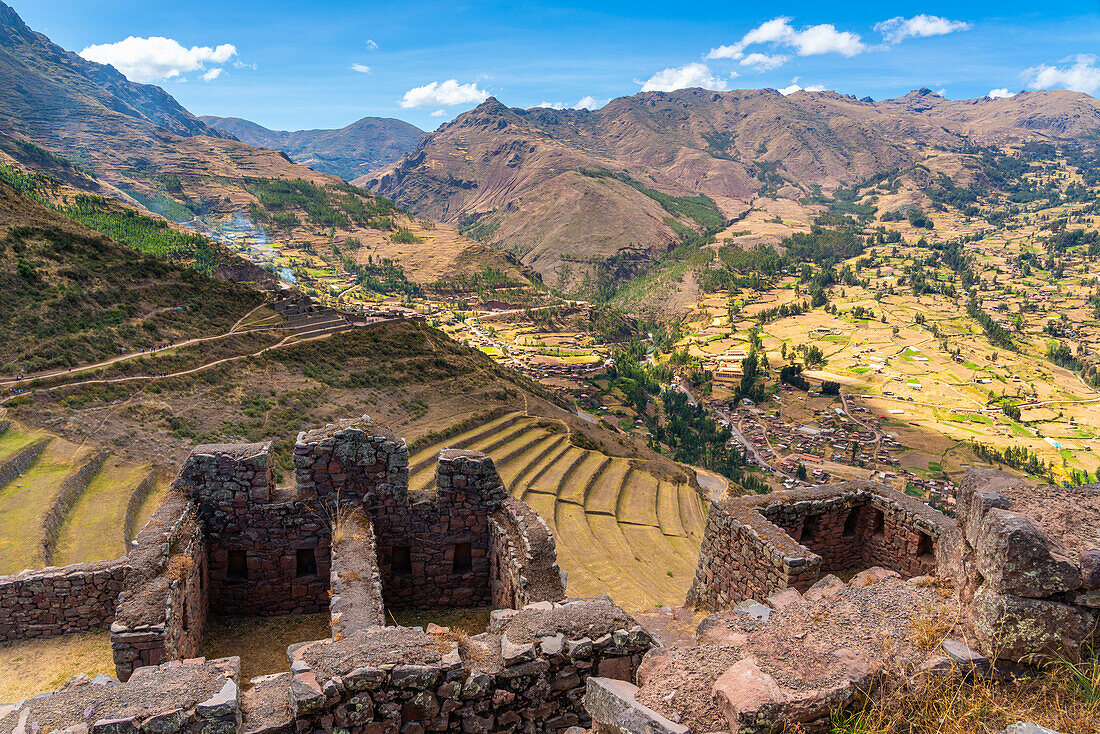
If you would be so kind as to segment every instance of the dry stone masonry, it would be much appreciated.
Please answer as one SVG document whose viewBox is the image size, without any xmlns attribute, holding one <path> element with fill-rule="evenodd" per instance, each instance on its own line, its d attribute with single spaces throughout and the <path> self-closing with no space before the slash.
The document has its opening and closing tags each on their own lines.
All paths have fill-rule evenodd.
<svg viewBox="0 0 1100 734">
<path fill-rule="evenodd" d="M 714 612 L 699 625 L 694 638 L 664 645 L 606 597 L 568 600 L 547 524 L 521 500 L 510 498 L 490 457 L 465 450 L 440 453 L 434 491 L 408 491 L 408 449 L 403 440 L 366 417 L 299 434 L 294 449 L 295 478 L 290 486 L 278 485 L 270 443 L 195 447 L 168 495 L 121 559 L 29 572 L 0 579 L 0 642 L 109 627 L 117 678 L 76 676 L 54 693 L 0 706 L 0 734 L 51 731 L 67 734 L 271 734 L 380 734 L 562 732 L 581 726 L 606 734 L 771 733 L 797 722 L 807 732 L 824 731 L 831 708 L 858 704 L 866 690 L 900 669 L 910 675 L 991 674 L 993 653 L 1016 663 L 1077 654 L 1095 635 L 1100 596 L 1100 486 L 1035 489 L 1001 472 L 974 470 L 962 481 L 958 523 L 910 497 L 872 483 L 847 483 L 713 503 L 689 604 Z M 208 614 L 266 615 L 327 611 L 332 636 L 289 646 L 286 671 L 241 683 L 239 660 L 198 658 Z M 469 637 L 431 624 L 427 629 L 386 626 L 387 607 L 420 608 L 491 605 L 495 606 L 487 631 Z M 913 628 L 923 613 L 951 618 L 949 637 L 935 651 L 913 644 Z"/>
<path fill-rule="evenodd" d="M 937 551 L 946 558 L 947 539 L 957 537 L 957 523 L 912 497 L 870 482 L 848 483 L 741 497 L 711 504 L 696 575 L 688 596 L 688 604 L 712 610 L 730 609 L 745 599 L 762 599 L 787 587 L 804 591 L 825 575 L 875 566 L 890 568 L 907 577 L 924 575 L 937 568 Z"/>
</svg>

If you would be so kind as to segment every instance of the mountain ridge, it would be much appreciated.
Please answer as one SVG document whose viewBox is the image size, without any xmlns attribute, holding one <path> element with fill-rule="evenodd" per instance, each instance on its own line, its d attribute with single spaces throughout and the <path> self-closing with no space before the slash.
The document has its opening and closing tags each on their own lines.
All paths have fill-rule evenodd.
<svg viewBox="0 0 1100 734">
<path fill-rule="evenodd" d="M 364 117 L 340 129 L 311 129 L 292 131 L 273 130 L 243 118 L 233 117 L 201 116 L 201 121 L 248 144 L 283 151 L 295 162 L 323 173 L 327 173 L 351 180 L 397 160 L 417 146 L 427 133 L 408 123 L 394 118 Z"/>
<path fill-rule="evenodd" d="M 756 196 L 802 199 L 820 188 L 830 191 L 880 173 L 919 164 L 932 150 L 958 154 L 979 146 L 1082 137 L 1100 131 L 1100 104 L 1090 96 L 1071 92 L 1026 92 L 1009 99 L 949 100 L 923 89 L 898 99 L 875 102 L 833 92 L 796 92 L 787 96 L 774 89 L 713 91 L 696 88 L 665 92 L 647 92 L 615 99 L 599 110 L 512 109 L 493 97 L 435 130 L 400 161 L 354 181 L 423 216 L 471 228 L 496 245 L 514 252 L 551 282 L 576 285 L 583 273 L 563 274 L 575 254 L 608 259 L 629 243 L 657 253 L 683 238 L 682 226 L 695 226 L 658 206 L 640 188 L 678 197 L 708 196 L 730 220 L 747 210 Z M 603 170 L 619 177 L 595 182 L 583 172 Z"/>
</svg>

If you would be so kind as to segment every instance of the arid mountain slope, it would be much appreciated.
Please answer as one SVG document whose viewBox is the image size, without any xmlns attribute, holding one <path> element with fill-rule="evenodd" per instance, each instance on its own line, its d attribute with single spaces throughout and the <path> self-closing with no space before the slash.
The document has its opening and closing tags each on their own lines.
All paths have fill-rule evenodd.
<svg viewBox="0 0 1100 734">
<path fill-rule="evenodd" d="M 131 83 L 111 67 L 88 62 L 29 29 L 12 9 L 0 2 L 0 159 L 56 176 L 85 191 L 116 197 L 181 222 L 200 216 L 211 220 L 238 212 L 264 212 L 280 237 L 313 243 L 339 242 L 353 259 L 365 261 L 371 256 L 398 259 L 411 279 L 427 282 L 445 276 L 506 262 L 504 256 L 445 227 L 439 229 L 401 213 L 385 224 L 371 223 L 372 211 L 388 206 L 366 191 L 350 187 L 344 180 L 292 162 L 285 153 L 243 143 L 195 118 L 159 87 Z M 60 172 L 43 149 L 79 165 Z M 400 243 L 393 230 L 407 227 L 413 236 Z M 287 192 L 271 184 L 271 180 L 296 181 Z M 444 248 L 432 244 L 435 239 L 446 240 Z"/>
<path fill-rule="evenodd" d="M 93 121 L 111 121 L 117 129 L 152 125 L 170 133 L 183 136 L 200 135 L 230 138 L 229 134 L 213 129 L 193 116 L 159 87 L 131 82 L 112 67 L 90 62 L 55 45 L 44 36 L 29 29 L 10 7 L 0 1 L 0 77 L 6 81 L 0 87 L 0 119 L 8 131 L 32 135 L 51 128 L 59 140 L 74 126 L 86 125 Z"/>
<path fill-rule="evenodd" d="M 231 117 L 202 116 L 201 121 L 227 133 L 248 144 L 283 151 L 295 162 L 321 172 L 339 176 L 349 181 L 398 160 L 415 147 L 427 133 L 406 122 L 390 118 L 365 117 L 341 129 L 329 130 L 274 131 L 250 121 Z"/>
<path fill-rule="evenodd" d="M 668 220 L 674 213 L 639 187 L 675 196 L 708 195 L 728 219 L 742 214 L 760 193 L 798 199 L 819 186 L 827 190 L 922 161 L 933 151 L 959 151 L 981 144 L 1075 136 L 1100 129 L 1100 103 L 1086 95 L 1063 92 L 1034 92 L 1007 99 L 952 102 L 925 90 L 879 104 L 831 92 L 798 92 L 787 97 L 772 89 L 723 92 L 689 89 L 668 93 L 656 92 L 615 99 L 600 110 L 511 109 L 492 98 L 431 134 L 401 162 L 356 181 L 425 216 L 462 225 L 476 235 L 516 253 L 552 282 L 578 258 L 605 258 L 628 244 L 656 251 L 679 239 L 684 230 Z M 620 178 L 592 178 L 593 171 L 614 171 Z"/>
</svg>

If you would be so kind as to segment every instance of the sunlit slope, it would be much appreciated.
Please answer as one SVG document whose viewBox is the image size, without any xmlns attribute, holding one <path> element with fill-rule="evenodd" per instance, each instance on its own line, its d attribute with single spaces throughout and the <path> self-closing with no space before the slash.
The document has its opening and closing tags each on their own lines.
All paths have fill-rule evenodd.
<svg viewBox="0 0 1100 734">
<path fill-rule="evenodd" d="M 512 495 L 523 499 L 544 518 L 556 537 L 559 563 L 568 575 L 567 592 L 573 596 L 594 596 L 605 592 L 625 608 L 638 609 L 682 602 L 694 574 L 705 518 L 703 502 L 691 486 L 660 480 L 628 459 L 608 456 L 572 445 L 562 423 L 512 413 L 472 428 L 436 444 L 416 450 L 410 458 L 410 489 L 433 489 L 436 458 L 444 447 L 483 451 L 492 457 Z"/>
</svg>

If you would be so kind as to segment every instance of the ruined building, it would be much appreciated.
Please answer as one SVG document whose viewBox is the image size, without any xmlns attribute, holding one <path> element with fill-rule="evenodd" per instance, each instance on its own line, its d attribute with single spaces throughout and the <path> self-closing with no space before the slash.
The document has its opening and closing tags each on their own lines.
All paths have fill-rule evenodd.
<svg viewBox="0 0 1100 734">
<path fill-rule="evenodd" d="M 167 496 L 125 556 L 111 561 L 31 571 L 0 579 L 0 642 L 109 627 L 117 678 L 77 676 L 57 692 L 0 707 L 0 734 L 53 730 L 67 734 L 288 733 L 554 732 L 585 725 L 605 733 L 773 732 L 794 721 L 810 732 L 819 730 L 832 707 L 850 705 L 887 674 L 886 653 L 893 666 L 926 674 L 976 671 L 994 656 L 1014 664 L 1077 654 L 1094 635 L 1100 599 L 1100 488 L 1032 488 L 1003 473 L 975 469 L 962 481 L 957 521 L 878 483 L 854 482 L 713 502 L 688 605 L 711 612 L 691 640 L 664 645 L 609 599 L 568 600 L 548 527 L 527 505 L 508 495 L 490 457 L 467 451 L 441 452 L 434 491 L 410 492 L 405 441 L 366 418 L 299 435 L 294 450 L 294 476 L 285 486 L 277 480 L 270 444 L 196 446 Z M 207 615 L 272 615 L 328 612 L 332 635 L 289 647 L 286 671 L 242 682 L 238 658 L 199 659 Z M 393 625 L 386 609 L 494 606 L 488 630 L 474 637 Z M 949 638 L 932 651 L 912 644 L 912 628 L 922 613 L 950 616 Z"/>
</svg>

